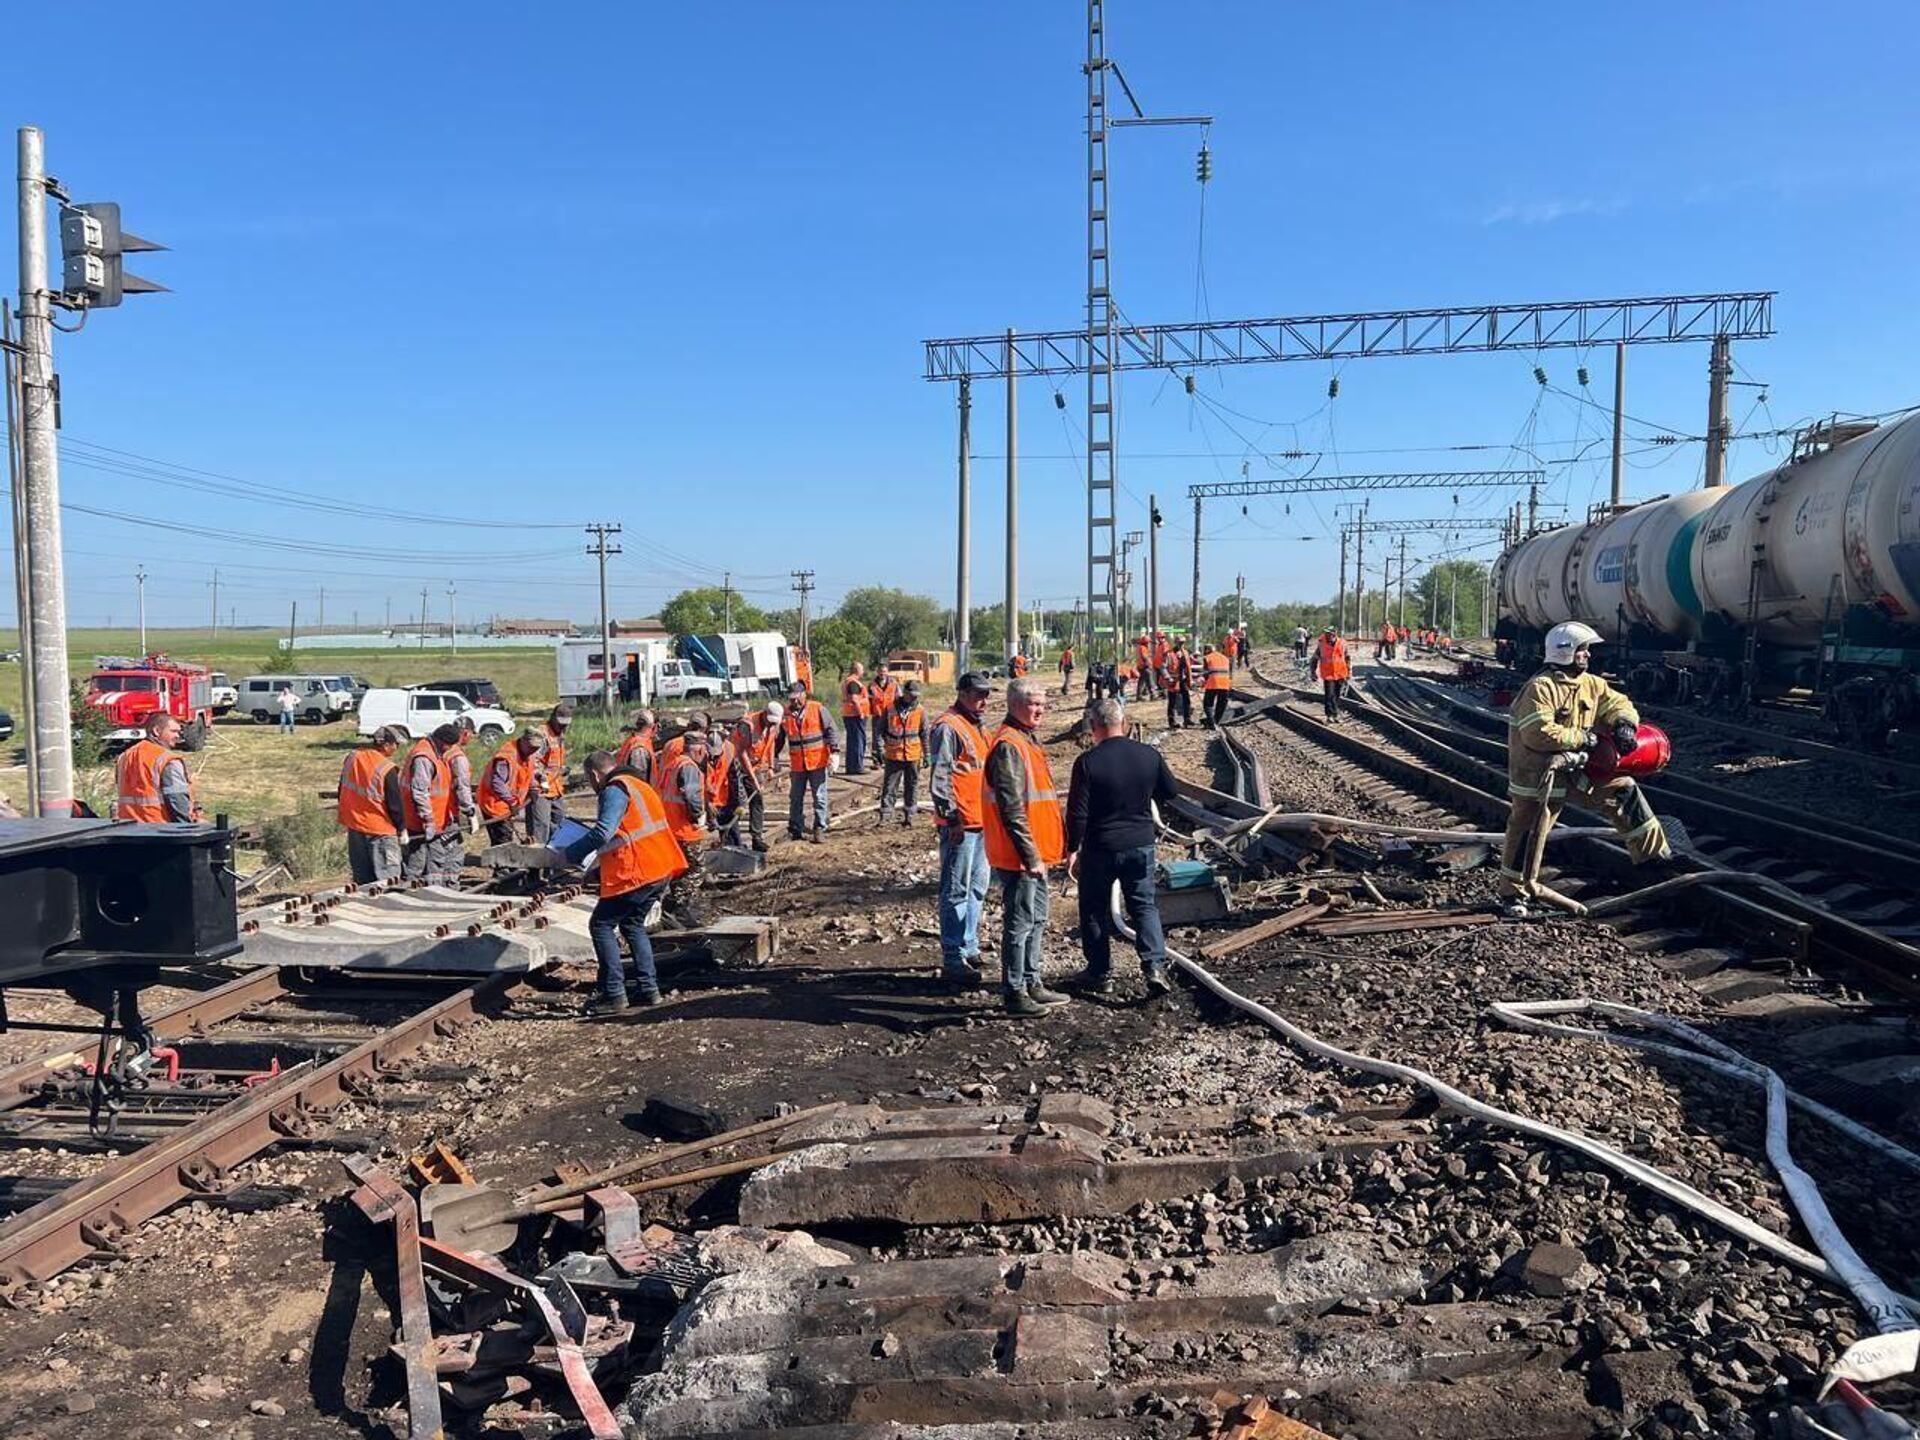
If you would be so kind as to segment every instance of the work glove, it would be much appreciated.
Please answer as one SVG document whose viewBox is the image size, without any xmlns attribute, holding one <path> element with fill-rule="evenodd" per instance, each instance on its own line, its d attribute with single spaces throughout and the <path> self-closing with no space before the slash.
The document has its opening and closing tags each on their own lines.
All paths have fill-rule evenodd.
<svg viewBox="0 0 1920 1440">
<path fill-rule="evenodd" d="M 1596 731 L 1590 729 L 1585 732 L 1579 748 L 1591 752 L 1597 748 L 1600 742 L 1600 737 Z"/>
<path fill-rule="evenodd" d="M 1616 752 L 1623 757 L 1632 753 L 1637 747 L 1637 723 L 1621 719 L 1613 728 L 1612 735 Z"/>
</svg>

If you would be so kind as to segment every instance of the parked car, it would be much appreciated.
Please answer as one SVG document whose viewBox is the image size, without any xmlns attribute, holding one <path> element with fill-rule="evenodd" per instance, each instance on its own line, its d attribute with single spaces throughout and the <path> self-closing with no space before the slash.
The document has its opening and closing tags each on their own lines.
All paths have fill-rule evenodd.
<svg viewBox="0 0 1920 1440">
<path fill-rule="evenodd" d="M 352 712 L 356 706 L 353 693 L 337 675 L 263 675 L 249 677 L 241 684 L 239 708 L 261 724 L 277 720 L 279 712 L 277 696 L 283 687 L 291 688 L 302 703 L 297 716 L 312 723 L 324 723 Z"/>
<path fill-rule="evenodd" d="M 471 719 L 480 740 L 495 744 L 514 728 L 514 718 L 503 708 L 472 705 L 464 696 L 448 691 L 376 686 L 368 691 L 359 709 L 359 734 L 369 736 L 383 726 L 396 726 L 415 739 L 427 736 L 440 724 L 453 722 L 464 716 Z"/>
<path fill-rule="evenodd" d="M 209 676 L 212 714 L 216 717 L 224 716 L 238 705 L 238 691 L 224 672 L 211 672 Z"/>
<path fill-rule="evenodd" d="M 456 678 L 414 683 L 404 688 L 419 690 L 429 690 L 459 694 L 475 707 L 505 709 L 505 702 L 493 682 L 485 678 Z"/>
<path fill-rule="evenodd" d="M 0 742 L 12 738 L 15 732 L 15 723 L 12 716 L 4 710 L 0 710 Z"/>
</svg>

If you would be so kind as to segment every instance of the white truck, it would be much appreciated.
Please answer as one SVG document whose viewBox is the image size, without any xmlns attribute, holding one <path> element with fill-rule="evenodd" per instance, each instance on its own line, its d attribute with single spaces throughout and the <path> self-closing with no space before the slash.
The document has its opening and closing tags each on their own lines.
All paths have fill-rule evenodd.
<svg viewBox="0 0 1920 1440">
<path fill-rule="evenodd" d="M 415 739 L 431 735 L 440 724 L 456 722 L 464 716 L 473 722 L 479 741 L 486 745 L 496 744 L 516 727 L 514 719 L 505 709 L 475 705 L 455 692 L 393 687 L 369 688 L 359 708 L 359 734 L 369 736 L 384 726 L 396 727 Z"/>
<path fill-rule="evenodd" d="M 675 657 L 667 642 L 659 640 L 624 640 L 617 637 L 604 646 L 596 639 L 562 641 L 555 646 L 557 695 L 568 700 L 596 700 L 600 696 L 610 653 L 616 701 L 628 704 L 650 704 L 663 700 L 726 698 L 735 693 L 735 683 L 696 673 L 692 662 Z"/>
<path fill-rule="evenodd" d="M 714 661 L 725 668 L 731 687 L 730 693 L 742 697 L 763 694 L 783 696 L 797 677 L 794 653 L 785 636 L 779 632 L 739 632 L 704 635 L 693 637 Z"/>
</svg>

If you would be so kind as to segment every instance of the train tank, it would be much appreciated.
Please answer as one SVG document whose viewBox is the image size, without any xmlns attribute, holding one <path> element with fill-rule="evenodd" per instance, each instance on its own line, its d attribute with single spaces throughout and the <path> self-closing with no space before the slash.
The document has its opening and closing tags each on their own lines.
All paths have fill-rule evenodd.
<svg viewBox="0 0 1920 1440">
<path fill-rule="evenodd" d="M 1721 493 L 1693 543 L 1692 577 L 1706 614 L 1739 628 L 1751 624 L 1760 637 L 1776 645 L 1813 645 L 1850 610 L 1866 608 L 1899 628 L 1920 625 L 1920 415 L 1852 436 Z"/>
<path fill-rule="evenodd" d="M 1501 608 L 1527 629 L 1542 631 L 1569 619 L 1583 620 L 1616 641 L 1630 628 L 1686 640 L 1698 632 L 1701 606 L 1695 592 L 1690 561 L 1692 544 L 1703 517 L 1720 500 L 1718 493 L 1697 491 L 1643 502 L 1599 521 L 1542 532 L 1513 548 L 1500 563 Z"/>
</svg>

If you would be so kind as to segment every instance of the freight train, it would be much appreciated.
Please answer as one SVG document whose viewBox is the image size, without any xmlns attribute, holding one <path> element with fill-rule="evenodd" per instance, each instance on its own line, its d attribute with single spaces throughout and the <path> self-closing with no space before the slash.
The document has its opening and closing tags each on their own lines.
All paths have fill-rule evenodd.
<svg viewBox="0 0 1920 1440">
<path fill-rule="evenodd" d="M 1802 430 L 1786 463 L 1737 486 L 1682 493 L 1600 513 L 1586 523 L 1539 532 L 1511 547 L 1495 565 L 1501 651 L 1521 664 L 1538 655 L 1541 635 L 1561 620 L 1584 620 L 1611 641 L 1605 663 L 1650 698 L 1742 705 L 1798 689 L 1819 700 L 1829 718 L 1858 738 L 1882 741 L 1920 717 L 1920 414 L 1889 425 L 1835 419 Z"/>
</svg>

